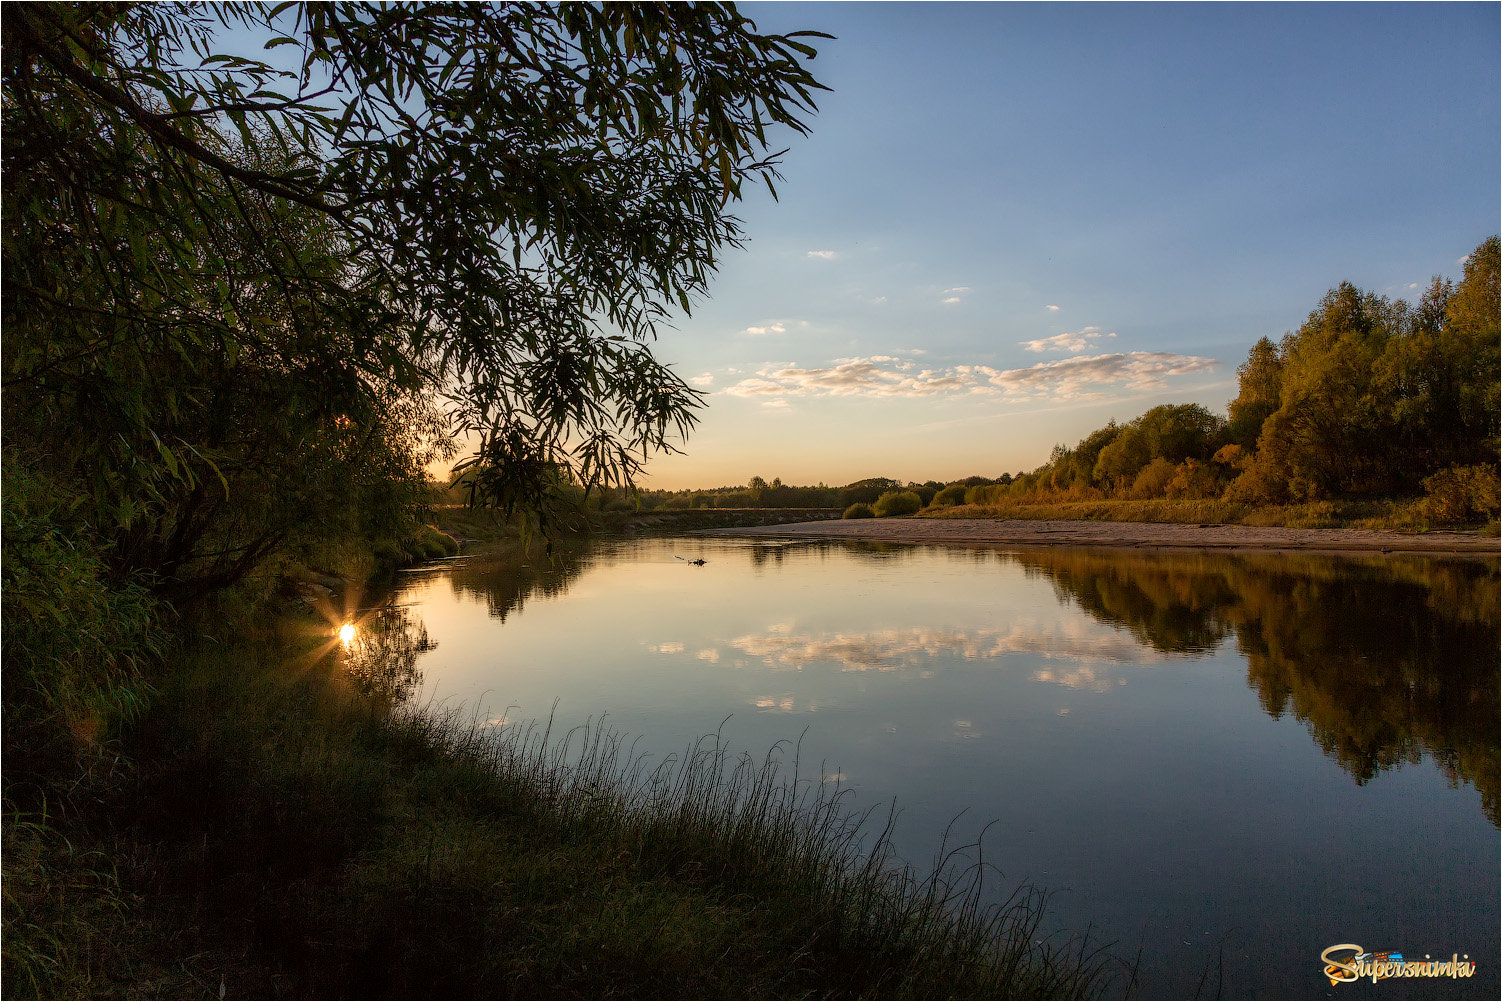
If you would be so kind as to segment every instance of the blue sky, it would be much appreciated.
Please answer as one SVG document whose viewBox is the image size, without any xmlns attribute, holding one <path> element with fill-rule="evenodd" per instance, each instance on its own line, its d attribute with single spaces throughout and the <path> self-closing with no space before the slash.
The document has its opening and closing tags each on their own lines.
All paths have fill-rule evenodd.
<svg viewBox="0 0 1502 1002">
<path fill-rule="evenodd" d="M 940 480 L 1036 468 L 1056 441 L 1071 444 L 1112 417 L 1126 421 L 1159 402 L 1199 402 L 1220 411 L 1235 393 L 1235 371 L 1255 339 L 1296 329 L 1326 290 L 1344 280 L 1395 297 L 1415 297 L 1435 274 L 1459 277 L 1461 257 L 1499 227 L 1498 5 L 1299 5 L 743 4 L 762 30 L 820 29 L 834 35 L 813 65 L 828 92 L 806 138 L 787 136 L 780 203 L 756 192 L 737 208 L 751 243 L 726 258 L 707 298 L 660 339 L 658 355 L 710 395 L 702 422 L 679 456 L 653 459 L 643 486 L 671 488 L 743 483 L 752 476 L 837 484 L 869 476 Z"/>
</svg>

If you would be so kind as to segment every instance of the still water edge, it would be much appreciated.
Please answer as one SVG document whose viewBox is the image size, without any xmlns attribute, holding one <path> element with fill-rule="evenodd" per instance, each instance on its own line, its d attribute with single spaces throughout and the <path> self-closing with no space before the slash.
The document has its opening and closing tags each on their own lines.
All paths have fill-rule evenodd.
<svg viewBox="0 0 1502 1002">
<path fill-rule="evenodd" d="M 802 773 L 841 783 L 857 808 L 897 801 L 897 849 L 922 870 L 947 826 L 965 840 L 986 826 L 987 859 L 1000 867 L 999 896 L 1023 881 L 1048 888 L 1056 928 L 1085 929 L 1140 963 L 1137 992 L 1272 997 L 1352 992 L 1319 976 L 1318 953 L 1336 942 L 1403 952 L 1409 959 L 1467 953 L 1480 967 L 1468 982 L 1384 982 L 1384 997 L 1496 997 L 1498 982 L 1498 569 L 1495 561 L 1039 549 L 1019 551 L 892 545 L 653 539 L 597 542 L 542 560 L 473 558 L 408 576 L 363 640 L 410 698 L 463 706 L 483 726 L 503 728 L 552 715 L 561 729 L 600 718 L 662 756 L 711 731 L 757 756 L 781 742 Z"/>
</svg>

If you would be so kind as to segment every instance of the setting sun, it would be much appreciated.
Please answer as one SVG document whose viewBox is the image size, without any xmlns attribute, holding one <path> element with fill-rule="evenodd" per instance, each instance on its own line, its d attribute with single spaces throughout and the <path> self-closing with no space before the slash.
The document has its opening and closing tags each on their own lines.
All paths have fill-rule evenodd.
<svg viewBox="0 0 1502 1002">
<path fill-rule="evenodd" d="M 347 647 L 352 643 L 356 633 L 356 629 L 353 623 L 345 623 L 338 628 L 337 635 L 341 643 Z"/>
</svg>

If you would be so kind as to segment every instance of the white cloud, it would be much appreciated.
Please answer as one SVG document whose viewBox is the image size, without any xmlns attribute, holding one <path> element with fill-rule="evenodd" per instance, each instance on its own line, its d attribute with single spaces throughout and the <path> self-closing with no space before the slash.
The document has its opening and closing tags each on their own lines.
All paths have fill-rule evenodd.
<svg viewBox="0 0 1502 1002">
<path fill-rule="evenodd" d="M 831 250 L 812 250 L 807 252 L 806 256 L 812 259 L 831 260 L 836 257 L 836 252 Z"/>
<path fill-rule="evenodd" d="M 707 388 L 713 385 L 715 377 L 712 373 L 706 372 L 690 378 L 688 381 L 691 385 L 701 388 Z"/>
<path fill-rule="evenodd" d="M 955 304 L 961 302 L 960 298 L 956 296 L 952 296 L 944 299 L 941 301 L 945 304 Z"/>
<path fill-rule="evenodd" d="M 1125 387 L 1137 391 L 1163 388 L 1166 378 L 1211 370 L 1218 364 L 1214 359 L 1167 352 L 1137 352 L 1080 356 L 1005 371 L 980 364 L 918 370 L 917 365 L 885 355 L 839 359 L 824 367 L 806 368 L 793 364 L 773 363 L 721 391 L 729 395 L 764 400 L 768 405 L 786 406 L 789 397 L 854 397 L 877 398 L 981 395 L 1025 399 L 1081 400 L 1104 397 L 1110 389 Z"/>
<path fill-rule="evenodd" d="M 1060 306 L 1051 304 L 1045 306 L 1045 309 L 1052 312 L 1058 312 L 1061 308 Z"/>
<path fill-rule="evenodd" d="M 1470 261 L 1472 256 L 1470 253 L 1456 260 L 1456 264 L 1460 265 L 1464 265 Z"/>
<path fill-rule="evenodd" d="M 907 629 L 893 628 L 853 633 L 795 634 L 791 633 L 748 635 L 730 641 L 731 646 L 773 668 L 798 668 L 809 663 L 830 663 L 845 671 L 884 671 L 921 666 L 933 659 L 959 657 L 969 661 L 995 660 L 1011 655 L 1032 655 L 1055 661 L 1082 663 L 1088 667 L 1034 673 L 1035 680 L 1088 689 L 1115 677 L 1106 666 L 1110 664 L 1150 664 L 1163 662 L 1166 657 L 1123 632 L 1077 621 L 1067 621 L 1050 625 L 1019 623 L 1005 629 L 981 628 L 970 631 L 916 627 Z"/>
<path fill-rule="evenodd" d="M 961 293 L 971 291 L 969 287 L 952 287 L 954 288 L 945 289 L 943 293 L 947 295 L 950 294 Z"/>
<path fill-rule="evenodd" d="M 1104 333 L 1094 326 L 1088 326 L 1076 332 L 1067 332 L 1045 338 L 1019 343 L 1031 352 L 1064 351 L 1080 352 L 1087 349 L 1093 342 L 1102 338 L 1113 338 L 1117 336 L 1114 332 Z"/>
<path fill-rule="evenodd" d="M 771 334 L 780 334 L 786 332 L 786 327 L 784 323 L 780 321 L 776 321 L 769 324 L 750 326 L 744 329 L 743 333 L 753 336 L 761 336 Z"/>
<path fill-rule="evenodd" d="M 657 653 L 668 654 L 673 654 L 682 653 L 685 649 L 685 644 L 678 642 L 668 642 L 651 646 L 647 649 Z"/>
</svg>

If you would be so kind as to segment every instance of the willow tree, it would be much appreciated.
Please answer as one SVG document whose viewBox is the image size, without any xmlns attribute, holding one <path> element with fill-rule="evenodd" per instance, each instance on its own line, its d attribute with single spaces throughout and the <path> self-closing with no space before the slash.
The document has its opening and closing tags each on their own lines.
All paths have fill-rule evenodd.
<svg viewBox="0 0 1502 1002">
<path fill-rule="evenodd" d="M 379 469 L 409 480 L 440 431 L 466 432 L 479 443 L 466 468 L 485 501 L 534 511 L 560 476 L 593 486 L 628 483 L 654 451 L 671 450 L 693 424 L 701 398 L 651 352 L 658 324 L 702 295 L 722 254 L 743 239 L 730 207 L 753 184 L 774 185 L 778 139 L 805 131 L 815 89 L 804 34 L 763 34 L 731 5 L 37 4 L 9 8 L 3 21 L 4 167 L 4 421 L 7 470 L 40 471 L 125 572 L 146 571 L 181 590 L 235 579 L 274 548 L 287 526 Z"/>
</svg>

